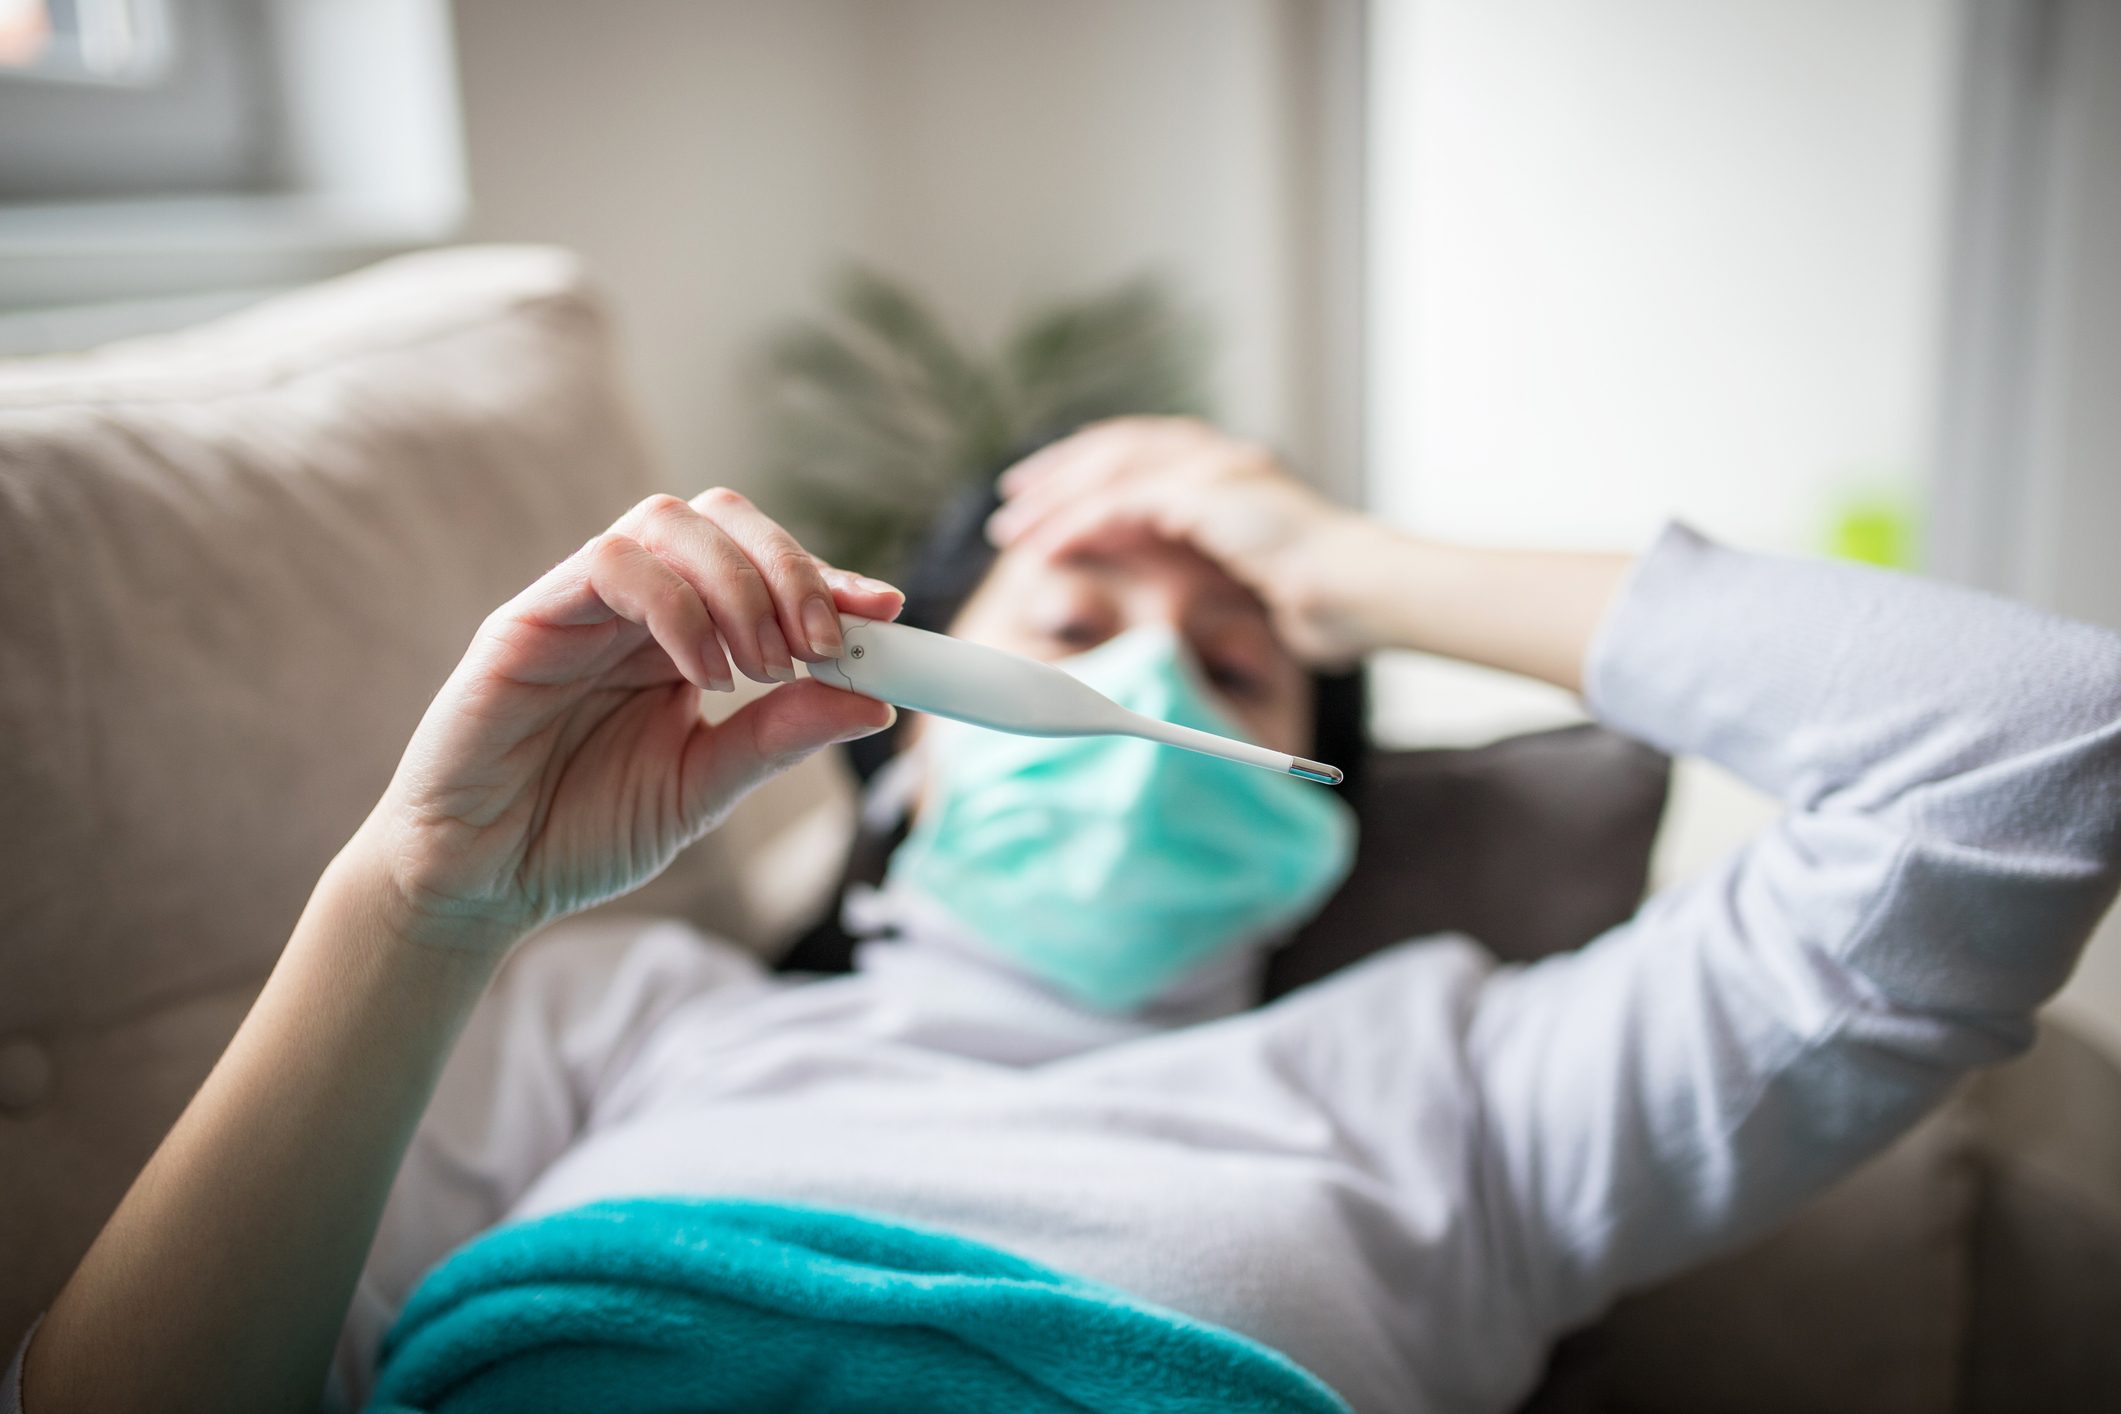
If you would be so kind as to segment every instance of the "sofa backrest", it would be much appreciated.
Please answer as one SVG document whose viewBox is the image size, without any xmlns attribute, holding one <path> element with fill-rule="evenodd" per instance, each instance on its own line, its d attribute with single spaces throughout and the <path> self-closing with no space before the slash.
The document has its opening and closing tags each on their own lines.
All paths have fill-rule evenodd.
<svg viewBox="0 0 2121 1414">
<path fill-rule="evenodd" d="M 0 364 L 0 1292 L 0 1347 L 49 1297 L 233 1031 L 323 866 L 378 797 L 418 716 L 485 614 L 648 492 L 655 482 L 617 383 L 606 320 L 570 256 L 513 247 L 421 254 L 266 303 L 211 326 L 80 355 Z"/>
</svg>

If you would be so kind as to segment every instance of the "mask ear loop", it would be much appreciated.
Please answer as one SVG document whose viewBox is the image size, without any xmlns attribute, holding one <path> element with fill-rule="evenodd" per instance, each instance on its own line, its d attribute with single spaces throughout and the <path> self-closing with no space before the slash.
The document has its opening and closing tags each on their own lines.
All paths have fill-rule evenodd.
<svg viewBox="0 0 2121 1414">
<path fill-rule="evenodd" d="M 891 756 L 871 774 L 859 798 L 857 809 L 858 828 L 854 859 L 840 899 L 839 916 L 841 929 L 850 939 L 861 940 L 897 932 L 901 921 L 879 884 L 889 857 L 904 829 L 924 778 L 929 749 L 924 736 Z"/>
<path fill-rule="evenodd" d="M 891 832 L 907 820 L 925 774 L 929 753 L 928 743 L 930 734 L 924 733 L 914 743 L 895 754 L 873 774 L 861 796 L 859 804 L 859 823 L 866 832 L 881 835 Z"/>
</svg>

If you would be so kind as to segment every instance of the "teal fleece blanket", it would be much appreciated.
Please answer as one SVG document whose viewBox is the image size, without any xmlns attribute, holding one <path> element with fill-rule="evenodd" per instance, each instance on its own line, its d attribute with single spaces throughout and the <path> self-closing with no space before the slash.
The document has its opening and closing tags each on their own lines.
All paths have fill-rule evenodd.
<svg viewBox="0 0 2121 1414">
<path fill-rule="evenodd" d="M 540 1410 L 654 1414 L 664 1411 L 1140 1411 L 1145 1414 L 1242 1410 L 1345 1414 L 1346 1405 L 1321 1382 L 1281 1355 L 1247 1338 L 956 1236 L 834 1211 L 750 1201 L 649 1199 L 602 1203 L 497 1229 L 459 1250 L 422 1281 L 384 1343 L 371 1414 L 533 1414 Z"/>
</svg>

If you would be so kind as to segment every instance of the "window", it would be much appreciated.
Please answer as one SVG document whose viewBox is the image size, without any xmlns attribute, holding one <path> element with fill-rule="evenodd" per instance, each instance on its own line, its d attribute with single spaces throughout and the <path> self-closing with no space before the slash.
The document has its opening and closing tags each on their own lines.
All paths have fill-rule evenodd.
<svg viewBox="0 0 2121 1414">
<path fill-rule="evenodd" d="M 162 73 L 168 57 L 165 7 L 159 0 L 0 0 L 0 71 L 43 79 L 127 84 L 150 82 Z"/>
<path fill-rule="evenodd" d="M 271 133 L 275 111 L 268 69 L 268 20 L 262 0 L 0 0 L 0 201 L 43 202 L 260 190 L 272 177 Z"/>
<path fill-rule="evenodd" d="M 464 193 L 448 0 L 0 0 L 0 313 L 275 285 L 318 277 L 395 249 L 445 238 L 461 217 Z"/>
</svg>

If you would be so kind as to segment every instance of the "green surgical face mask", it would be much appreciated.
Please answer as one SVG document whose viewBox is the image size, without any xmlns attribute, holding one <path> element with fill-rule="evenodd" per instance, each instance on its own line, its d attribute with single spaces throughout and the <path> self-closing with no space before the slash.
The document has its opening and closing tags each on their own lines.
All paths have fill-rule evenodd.
<svg viewBox="0 0 2121 1414">
<path fill-rule="evenodd" d="M 1137 1009 L 1212 960 L 1274 936 L 1308 918 L 1344 878 L 1352 862 L 1356 829 L 1352 810 L 1327 787 L 1182 750 L 1124 737 L 1032 738 L 1000 733 L 938 718 L 925 726 L 933 773 L 929 798 L 888 868 L 887 882 L 923 893 L 963 923 L 990 948 L 1089 1008 L 1116 1013 Z M 1058 664 L 1128 709 L 1232 737 L 1248 735 L 1216 705 L 1180 640 L 1168 628 L 1139 628 Z"/>
</svg>

